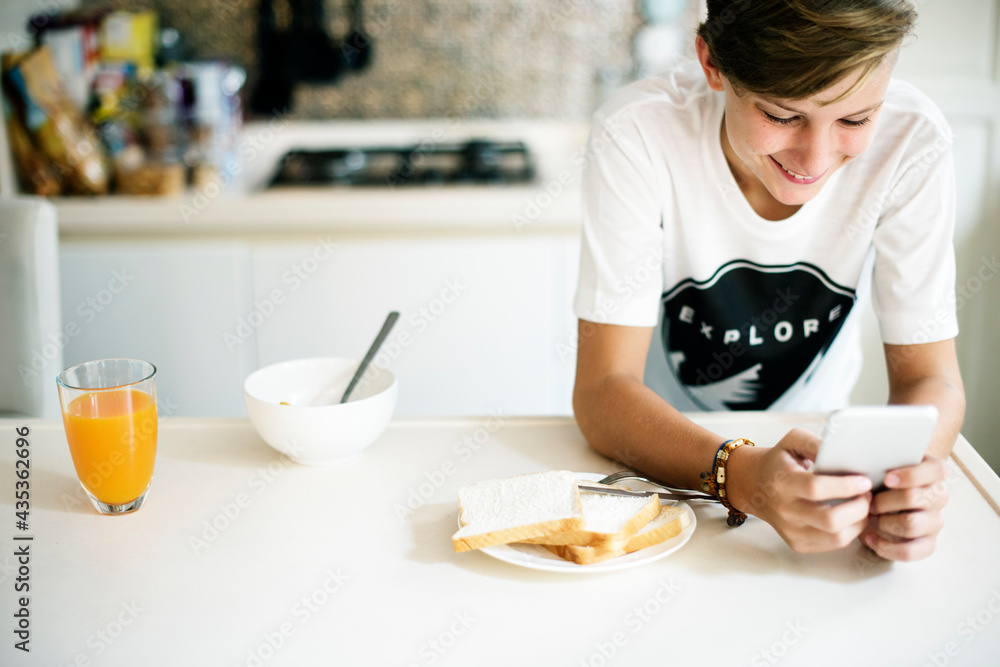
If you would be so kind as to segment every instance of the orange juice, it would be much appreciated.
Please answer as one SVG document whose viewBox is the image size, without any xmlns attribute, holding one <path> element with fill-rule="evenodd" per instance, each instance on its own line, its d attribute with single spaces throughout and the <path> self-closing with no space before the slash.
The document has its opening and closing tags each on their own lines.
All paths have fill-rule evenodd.
<svg viewBox="0 0 1000 667">
<path fill-rule="evenodd" d="M 157 432 L 156 405 L 149 394 L 135 389 L 88 392 L 72 400 L 63 414 L 64 423 L 71 455 L 79 478 L 88 492 L 102 502 L 111 505 L 121 505 L 137 499 L 148 487 L 151 481 L 154 467 Z"/>
</svg>

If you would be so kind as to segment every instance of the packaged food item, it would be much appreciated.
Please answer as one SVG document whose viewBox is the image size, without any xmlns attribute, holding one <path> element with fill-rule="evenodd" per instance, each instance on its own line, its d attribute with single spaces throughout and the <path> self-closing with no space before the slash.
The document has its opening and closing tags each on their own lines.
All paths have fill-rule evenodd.
<svg viewBox="0 0 1000 667">
<path fill-rule="evenodd" d="M 105 194 L 108 190 L 108 169 L 103 149 L 94 129 L 67 95 L 53 62 L 50 50 L 42 46 L 14 61 L 4 75 L 5 89 L 11 97 L 11 104 L 38 151 L 48 159 L 64 193 L 73 194 Z"/>
<path fill-rule="evenodd" d="M 108 14 L 102 22 L 99 34 L 100 55 L 101 61 L 126 61 L 136 64 L 141 74 L 145 75 L 153 70 L 159 39 L 159 27 L 158 14 L 154 11 L 131 12 L 117 11 Z"/>
<path fill-rule="evenodd" d="M 18 178 L 20 189 L 27 193 L 43 196 L 55 196 L 60 194 L 61 190 L 58 180 L 52 171 L 48 160 L 34 147 L 26 130 L 20 121 L 10 108 L 8 103 L 4 99 L 4 113 L 11 152 Z"/>
<path fill-rule="evenodd" d="M 240 93 L 246 77 L 245 72 L 237 66 L 223 61 L 181 63 L 175 72 L 184 92 L 182 106 L 182 124 L 186 133 L 184 162 L 191 169 L 193 185 L 197 188 L 202 187 L 211 182 L 218 182 L 229 165 L 235 162 L 242 129 L 242 113 Z M 234 174 L 226 174 L 226 179 L 231 179 Z"/>
<path fill-rule="evenodd" d="M 133 169 L 122 167 L 117 170 L 115 181 L 115 193 L 124 195 L 161 196 L 176 196 L 182 194 L 185 188 L 186 172 L 184 165 L 180 163 L 159 163 L 147 162 Z"/>
<path fill-rule="evenodd" d="M 55 67 L 61 78 L 66 91 L 78 109 L 85 110 L 89 101 L 91 86 L 99 58 L 98 32 L 102 19 L 109 11 L 104 8 L 86 8 L 57 13 L 43 12 L 33 15 L 27 29 L 35 34 L 35 45 L 45 45 L 51 50 Z"/>
</svg>

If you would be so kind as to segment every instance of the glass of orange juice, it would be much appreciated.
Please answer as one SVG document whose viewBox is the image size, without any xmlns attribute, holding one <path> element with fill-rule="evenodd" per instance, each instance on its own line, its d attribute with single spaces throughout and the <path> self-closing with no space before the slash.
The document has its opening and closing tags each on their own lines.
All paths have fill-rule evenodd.
<svg viewBox="0 0 1000 667">
<path fill-rule="evenodd" d="M 105 359 L 77 364 L 59 374 L 57 382 L 67 440 L 78 478 L 96 509 L 103 514 L 117 514 L 133 512 L 142 506 L 152 478 L 156 451 L 157 425 L 155 366 L 148 362 L 131 359 Z"/>
</svg>

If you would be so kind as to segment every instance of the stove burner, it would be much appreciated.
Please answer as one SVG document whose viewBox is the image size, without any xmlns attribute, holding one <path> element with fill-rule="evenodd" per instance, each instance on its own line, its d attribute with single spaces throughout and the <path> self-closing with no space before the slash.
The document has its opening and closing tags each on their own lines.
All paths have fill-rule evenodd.
<svg viewBox="0 0 1000 667">
<path fill-rule="evenodd" d="M 531 156 L 523 142 L 498 142 L 476 139 L 463 144 L 439 144 L 398 148 L 351 148 L 320 150 L 293 150 L 286 153 L 270 186 L 307 185 L 394 186 L 426 186 L 450 184 L 506 184 L 532 182 L 536 176 Z"/>
</svg>

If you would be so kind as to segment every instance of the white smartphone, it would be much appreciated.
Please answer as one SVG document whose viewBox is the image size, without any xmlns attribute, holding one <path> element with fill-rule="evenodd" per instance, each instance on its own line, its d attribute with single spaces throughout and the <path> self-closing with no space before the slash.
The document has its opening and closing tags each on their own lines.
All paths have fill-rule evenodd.
<svg viewBox="0 0 1000 667">
<path fill-rule="evenodd" d="M 853 406 L 834 411 L 827 418 L 820 447 L 812 470 L 817 473 L 838 474 L 865 474 L 871 479 L 875 490 L 882 490 L 885 473 L 892 469 L 919 463 L 924 457 L 938 419 L 938 411 L 934 406 L 888 405 L 884 406 Z"/>
</svg>

